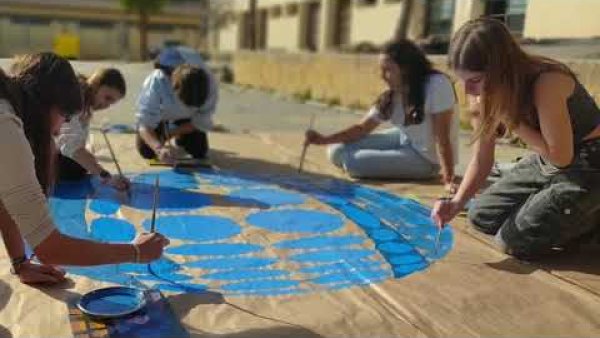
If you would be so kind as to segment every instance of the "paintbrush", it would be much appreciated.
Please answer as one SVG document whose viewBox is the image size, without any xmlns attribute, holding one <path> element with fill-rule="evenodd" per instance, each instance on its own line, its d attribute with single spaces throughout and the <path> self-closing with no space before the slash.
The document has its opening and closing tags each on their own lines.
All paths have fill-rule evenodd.
<svg viewBox="0 0 600 338">
<path fill-rule="evenodd" d="M 153 197 L 152 213 L 150 229 L 150 232 L 153 233 L 155 232 L 156 222 L 156 210 L 158 205 L 159 197 L 159 177 L 157 174 L 155 181 Z"/>
<path fill-rule="evenodd" d="M 117 170 L 120 177 L 124 177 L 120 166 L 113 149 L 107 135 L 105 130 L 102 130 L 102 133 L 110 153 L 112 159 L 115 165 Z"/>
<path fill-rule="evenodd" d="M 438 227 L 438 229 L 435 241 L 435 253 L 436 257 L 438 255 L 440 238 L 441 237 L 441 233 L 443 229 L 444 225 L 442 223 L 442 225 Z M 448 192 L 446 192 L 445 196 L 440 199 L 444 202 L 447 202 L 451 200 L 452 198 L 452 194 Z"/>
<path fill-rule="evenodd" d="M 308 143 L 304 143 L 301 154 L 298 168 L 298 172 L 301 173 L 302 171 L 304 162 L 306 155 L 307 150 L 309 145 Z M 309 124 L 308 130 L 312 130 L 314 123 L 315 118 L 315 114 L 314 112 L 311 116 Z"/>
</svg>

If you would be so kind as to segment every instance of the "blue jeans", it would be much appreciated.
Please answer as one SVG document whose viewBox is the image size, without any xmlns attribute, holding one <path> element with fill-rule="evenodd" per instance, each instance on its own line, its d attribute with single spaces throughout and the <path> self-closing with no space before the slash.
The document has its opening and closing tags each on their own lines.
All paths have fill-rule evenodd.
<svg viewBox="0 0 600 338">
<path fill-rule="evenodd" d="M 411 146 L 409 141 L 400 130 L 394 128 L 378 133 L 369 135 L 354 143 L 340 144 L 331 145 L 328 149 L 329 159 L 336 166 L 343 169 L 353 178 L 378 178 L 401 179 L 427 179 L 435 177 L 439 174 L 440 167 L 426 159 Z"/>
</svg>

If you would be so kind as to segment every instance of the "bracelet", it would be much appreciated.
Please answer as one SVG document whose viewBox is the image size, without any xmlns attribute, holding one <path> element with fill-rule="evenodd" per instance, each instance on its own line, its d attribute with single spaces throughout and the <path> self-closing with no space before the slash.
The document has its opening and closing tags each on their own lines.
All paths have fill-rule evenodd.
<svg viewBox="0 0 600 338">
<path fill-rule="evenodd" d="M 107 170 L 103 169 L 102 169 L 99 174 L 100 178 L 104 179 L 108 179 L 111 178 L 112 175 Z"/>
<path fill-rule="evenodd" d="M 134 263 L 139 263 L 140 261 L 140 255 L 141 255 L 139 247 L 137 244 L 132 244 L 132 245 L 134 249 Z"/>
</svg>

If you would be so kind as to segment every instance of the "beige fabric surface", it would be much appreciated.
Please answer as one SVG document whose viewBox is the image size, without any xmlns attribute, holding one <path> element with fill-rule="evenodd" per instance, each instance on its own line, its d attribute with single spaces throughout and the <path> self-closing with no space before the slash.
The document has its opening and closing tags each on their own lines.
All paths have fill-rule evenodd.
<svg viewBox="0 0 600 338">
<path fill-rule="evenodd" d="M 454 222 L 455 232 L 454 248 L 449 255 L 426 270 L 409 276 L 366 287 L 355 287 L 341 291 L 318 291 L 300 296 L 223 298 L 216 294 L 196 295 L 168 295 L 169 301 L 186 328 L 195 337 L 433 337 L 437 336 L 468 337 L 490 336 L 587 337 L 600 336 L 600 283 L 597 257 L 588 255 L 547 265 L 543 264 L 529 265 L 511 259 L 495 250 L 488 239 L 469 230 L 463 217 Z M 20 284 L 8 271 L 8 261 L 4 258 L 0 263 L 0 335 L 19 337 L 69 337 L 70 333 L 65 300 L 104 285 L 83 277 L 73 277 L 72 282 L 60 288 L 34 288 Z M 281 173 L 295 175 L 300 151 L 300 135 L 293 134 L 249 135 L 215 134 L 211 136 L 213 161 L 221 168 L 240 172 Z M 403 195 L 411 195 L 427 202 L 441 194 L 441 187 L 428 182 L 387 184 L 380 182 L 361 182 Z M 125 172 L 141 171 L 149 169 L 134 152 L 133 137 L 129 135 L 110 135 Z M 305 168 L 315 180 L 341 174 L 328 164 L 322 148 L 309 148 Z M 210 211 L 236 217 L 235 208 L 224 206 Z M 101 159 L 108 160 L 108 153 L 102 144 L 96 144 L 95 148 Z M 124 211 L 123 215 L 135 222 L 138 215 Z"/>
</svg>

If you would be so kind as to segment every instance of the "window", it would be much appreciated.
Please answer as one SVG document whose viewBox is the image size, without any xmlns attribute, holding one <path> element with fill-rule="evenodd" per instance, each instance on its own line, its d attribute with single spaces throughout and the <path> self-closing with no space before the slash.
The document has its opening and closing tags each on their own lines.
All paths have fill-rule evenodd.
<svg viewBox="0 0 600 338">
<path fill-rule="evenodd" d="M 450 35 L 452 27 L 453 21 L 455 4 L 453 0 L 432 0 L 428 2 L 428 9 L 427 7 L 428 16 L 427 35 Z"/>
<path fill-rule="evenodd" d="M 528 0 L 509 0 L 508 3 L 505 22 L 511 31 L 517 33 L 522 33 L 524 28 L 525 18 L 526 9 L 527 9 Z"/>
<path fill-rule="evenodd" d="M 356 0 L 356 5 L 359 6 L 372 6 L 377 4 L 377 0 Z"/>
<path fill-rule="evenodd" d="M 528 0 L 487 0 L 485 14 L 505 22 L 513 34 L 521 34 L 523 31 Z"/>
</svg>

